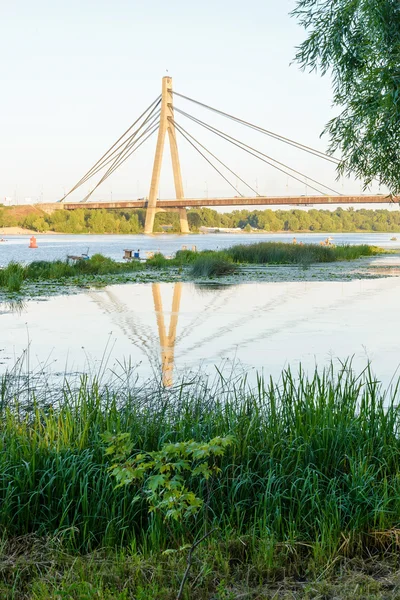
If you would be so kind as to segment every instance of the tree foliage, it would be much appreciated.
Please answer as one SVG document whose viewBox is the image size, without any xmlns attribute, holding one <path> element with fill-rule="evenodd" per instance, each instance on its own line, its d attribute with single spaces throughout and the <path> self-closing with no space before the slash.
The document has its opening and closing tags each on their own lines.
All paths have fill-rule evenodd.
<svg viewBox="0 0 400 600">
<path fill-rule="evenodd" d="M 334 105 L 339 108 L 339 115 L 328 122 L 324 131 L 330 135 L 330 152 L 341 150 L 342 161 L 339 166 L 339 175 L 355 175 L 364 181 L 365 188 L 375 179 L 387 186 L 392 194 L 400 194 L 400 171 L 398 167 L 400 160 L 400 0 L 297 0 L 297 6 L 292 13 L 306 30 L 309 37 L 297 48 L 296 59 L 303 69 L 318 70 L 324 75 L 328 73 L 332 75 Z"/>
<path fill-rule="evenodd" d="M 313 209 L 305 210 L 296 209 L 286 210 L 250 210 L 245 209 L 235 210 L 229 213 L 222 213 L 209 208 L 198 208 L 187 211 L 191 232 L 198 232 L 201 226 L 228 228 L 241 228 L 245 230 L 261 230 L 271 232 L 289 231 L 338 232 L 368 231 L 385 232 L 400 232 L 400 210 L 378 210 L 359 209 L 358 210 L 338 208 L 334 211 Z M 34 211 L 24 216 L 17 216 L 10 208 L 0 208 L 0 227 L 18 226 L 39 232 L 50 231 L 61 233 L 92 233 L 135 234 L 143 232 L 145 210 L 96 210 L 56 211 L 50 215 Z M 175 213 L 160 213 L 156 215 L 155 230 L 161 233 L 163 224 L 173 224 L 172 232 L 180 232 L 179 216 Z"/>
</svg>

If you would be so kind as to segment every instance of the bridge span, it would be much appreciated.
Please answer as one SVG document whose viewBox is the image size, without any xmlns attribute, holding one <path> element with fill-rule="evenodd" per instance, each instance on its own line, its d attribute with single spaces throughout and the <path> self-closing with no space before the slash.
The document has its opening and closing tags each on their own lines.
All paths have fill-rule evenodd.
<svg viewBox="0 0 400 600">
<path fill-rule="evenodd" d="M 81 209 L 146 209 L 144 234 L 152 234 L 156 212 L 178 211 L 181 233 L 189 233 L 189 226 L 186 209 L 197 207 L 290 206 L 386 204 L 400 200 L 383 194 L 371 195 L 346 195 L 288 165 L 225 131 L 174 105 L 174 97 L 189 104 L 211 112 L 229 122 L 233 121 L 243 129 L 255 131 L 266 138 L 281 142 L 297 150 L 330 163 L 337 168 L 341 163 L 340 159 L 254 124 L 189 97 L 173 90 L 171 76 L 164 76 L 161 93 L 128 129 L 63 197 L 59 203 L 38 206 L 47 212 L 63 209 L 71 211 Z M 203 144 L 180 123 L 181 118 L 198 126 L 214 139 L 221 139 L 264 164 L 262 168 L 271 168 L 305 186 L 306 195 L 290 196 L 273 196 L 259 195 L 258 191 Z M 155 133 L 157 138 L 148 198 L 103 202 L 91 201 L 94 191 Z M 183 138 L 185 145 L 190 145 L 218 174 L 230 187 L 236 195 L 231 197 L 185 198 L 177 141 L 178 134 Z M 166 138 L 168 139 L 175 191 L 175 199 L 159 200 L 160 175 Z M 66 199 L 99 173 L 103 173 L 98 183 L 93 186 L 80 202 L 71 202 Z M 176 113 L 180 119 L 177 123 Z M 306 193 L 311 190 L 311 196 Z"/>
<path fill-rule="evenodd" d="M 171 211 L 183 208 L 229 206 L 288 206 L 339 205 L 345 204 L 349 205 L 366 204 L 386 204 L 392 202 L 398 202 L 400 198 L 392 198 L 385 195 L 353 195 L 331 196 L 265 196 L 247 197 L 207 198 L 157 200 L 157 210 L 164 211 Z M 148 200 L 144 199 L 109 202 L 80 202 L 74 203 L 68 202 L 46 205 L 47 208 L 71 210 L 82 209 L 129 209 L 148 208 Z"/>
</svg>

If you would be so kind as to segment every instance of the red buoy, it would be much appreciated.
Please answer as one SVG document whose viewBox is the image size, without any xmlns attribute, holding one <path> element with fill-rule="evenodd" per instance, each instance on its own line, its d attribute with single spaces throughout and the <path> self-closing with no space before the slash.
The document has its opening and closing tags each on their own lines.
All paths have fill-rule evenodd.
<svg viewBox="0 0 400 600">
<path fill-rule="evenodd" d="M 35 236 L 32 236 L 30 239 L 29 248 L 38 248 L 37 244 L 37 240 L 36 240 Z"/>
</svg>

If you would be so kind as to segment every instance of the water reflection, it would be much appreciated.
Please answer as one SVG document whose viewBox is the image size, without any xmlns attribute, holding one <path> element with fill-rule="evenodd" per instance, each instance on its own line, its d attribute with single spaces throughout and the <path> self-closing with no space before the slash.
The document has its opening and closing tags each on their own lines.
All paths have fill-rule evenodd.
<svg viewBox="0 0 400 600">
<path fill-rule="evenodd" d="M 186 283 L 176 283 L 118 285 L 99 290 L 92 289 L 77 295 L 50 298 L 45 302 L 37 300 L 0 305 L 0 371 L 11 367 L 30 343 L 30 367 L 52 361 L 61 369 L 78 372 L 103 368 L 105 349 L 109 343 L 110 351 L 106 351 L 109 370 L 127 360 L 136 367 L 142 381 L 152 376 L 167 387 L 201 368 L 208 373 L 223 365 L 229 370 L 232 362 L 279 377 L 283 367 L 290 364 L 295 370 L 300 362 L 306 370 L 323 365 L 333 357 L 344 359 L 355 356 L 359 366 L 365 366 L 366 359 L 371 359 L 375 370 L 381 377 L 390 379 L 397 367 L 400 323 L 398 300 L 400 292 L 400 277 L 343 282 L 284 282 L 205 287 Z"/>
<path fill-rule="evenodd" d="M 0 314 L 8 314 L 8 313 L 20 315 L 25 311 L 27 306 L 27 302 L 20 298 L 11 298 L 6 300 L 0 304 Z"/>
<path fill-rule="evenodd" d="M 151 325 L 145 323 L 145 315 L 139 311 L 139 305 L 138 298 L 133 297 L 124 303 L 117 291 L 117 286 L 105 289 L 101 293 L 93 291 L 87 292 L 92 300 L 107 314 L 113 322 L 131 342 L 135 346 L 145 354 L 157 379 L 161 369 L 161 381 L 165 387 L 171 387 L 173 383 L 175 352 L 176 345 L 194 334 L 198 337 L 204 323 L 215 310 L 219 310 L 221 304 L 234 294 L 234 289 L 238 287 L 233 285 L 190 285 L 177 282 L 173 284 L 152 283 L 151 287 L 155 318 L 157 326 L 156 333 Z M 192 318 L 181 327 L 178 335 L 178 322 L 182 296 L 182 289 L 186 285 L 186 291 L 195 290 L 200 296 L 207 295 L 207 301 L 202 303 L 204 309 L 194 313 Z M 171 311 L 165 306 L 165 294 L 170 295 L 171 286 L 173 286 Z M 137 287 L 131 287 L 132 292 L 136 291 Z M 227 290 L 231 292 L 226 295 Z"/>
<path fill-rule="evenodd" d="M 173 384 L 174 357 L 176 338 L 177 325 L 181 300 L 182 288 L 182 283 L 177 281 L 174 285 L 172 304 L 172 312 L 171 312 L 168 335 L 166 329 L 162 301 L 160 283 L 152 283 L 152 291 L 157 322 L 161 354 L 161 359 L 162 379 L 164 386 L 169 387 Z"/>
</svg>

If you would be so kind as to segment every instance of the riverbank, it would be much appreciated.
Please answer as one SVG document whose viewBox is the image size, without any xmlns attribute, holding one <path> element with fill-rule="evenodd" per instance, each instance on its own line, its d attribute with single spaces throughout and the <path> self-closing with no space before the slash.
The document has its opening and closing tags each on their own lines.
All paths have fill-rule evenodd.
<svg viewBox="0 0 400 600">
<path fill-rule="evenodd" d="M 200 377 L 167 390 L 151 383 L 139 389 L 128 377 L 103 384 L 84 375 L 78 384 L 67 380 L 55 389 L 40 378 L 30 382 L 10 373 L 0 381 L 0 528 L 3 534 L 0 557 L 0 593 L 5 600 L 43 600 L 95 598 L 102 600 L 175 600 L 187 565 L 188 551 L 195 541 L 211 531 L 195 551 L 183 598 L 194 600 L 258 598 L 307 600 L 324 598 L 395 599 L 399 591 L 398 544 L 400 457 L 398 396 L 395 391 L 382 389 L 369 371 L 354 375 L 349 362 L 336 373 L 333 368 L 307 377 L 285 371 L 276 383 L 261 378 L 253 389 L 240 377 L 211 382 Z M 195 517 L 169 519 L 162 506 L 150 513 L 145 481 L 135 480 L 133 484 L 117 488 L 109 465 L 120 460 L 107 453 L 112 435 L 132 439 L 132 455 L 172 449 L 171 444 L 184 444 L 192 440 L 207 447 L 211 441 L 229 437 L 230 443 L 211 465 L 217 467 L 206 485 L 197 466 L 208 463 L 208 454 L 199 454 L 188 472 L 183 471 L 185 484 L 199 502 Z M 179 468 L 170 462 L 169 469 Z"/>
<path fill-rule="evenodd" d="M 11 236 L 32 235 L 37 235 L 38 231 L 21 227 L 13 226 L 15 227 L 0 227 L 0 236 Z M 47 231 L 43 232 L 40 232 L 44 235 L 60 235 L 56 232 L 52 231 Z"/>
</svg>

